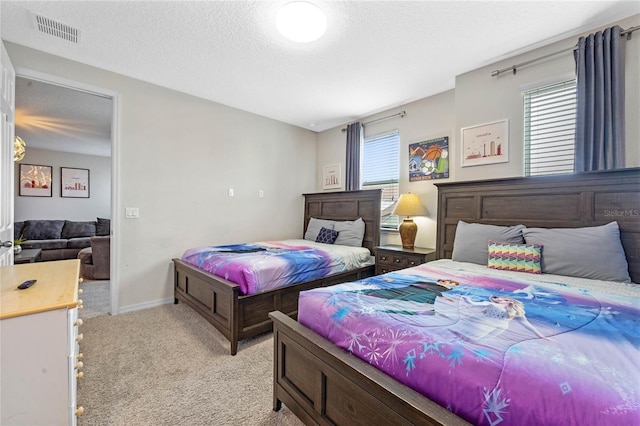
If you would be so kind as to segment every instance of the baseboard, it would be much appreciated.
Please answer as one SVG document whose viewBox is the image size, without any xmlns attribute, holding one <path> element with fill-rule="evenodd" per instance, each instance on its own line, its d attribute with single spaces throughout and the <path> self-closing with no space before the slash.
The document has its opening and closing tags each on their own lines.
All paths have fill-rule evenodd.
<svg viewBox="0 0 640 426">
<path fill-rule="evenodd" d="M 130 305 L 123 307 L 119 308 L 118 314 L 123 314 L 127 313 L 151 308 L 167 304 L 171 304 L 174 303 L 174 299 L 172 296 L 171 298 L 159 299 L 154 301 L 146 302 L 138 304 Z"/>
</svg>

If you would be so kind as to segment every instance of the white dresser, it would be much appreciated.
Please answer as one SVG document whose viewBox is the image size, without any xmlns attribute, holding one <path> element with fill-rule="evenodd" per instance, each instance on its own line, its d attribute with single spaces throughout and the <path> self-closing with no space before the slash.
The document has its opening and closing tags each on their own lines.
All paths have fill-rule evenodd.
<svg viewBox="0 0 640 426">
<path fill-rule="evenodd" d="M 0 267 L 1 294 L 0 299 L 0 399 L 1 403 L 0 424 L 4 426 L 15 425 L 76 425 L 78 416 L 85 410 L 76 403 L 77 379 L 82 377 L 82 355 L 79 351 L 79 345 L 82 335 L 78 330 L 82 322 L 78 318 L 78 309 L 82 307 L 82 301 L 78 299 L 79 260 L 73 260 L 34 263 Z M 19 284 L 30 279 L 37 279 L 37 283 L 25 290 L 16 289 Z"/>
</svg>

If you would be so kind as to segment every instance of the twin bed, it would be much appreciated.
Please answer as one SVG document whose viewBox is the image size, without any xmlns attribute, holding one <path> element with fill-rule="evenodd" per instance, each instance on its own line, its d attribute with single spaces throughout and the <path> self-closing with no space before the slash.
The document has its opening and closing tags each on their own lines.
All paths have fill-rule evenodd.
<svg viewBox="0 0 640 426">
<path fill-rule="evenodd" d="M 640 169 L 530 178 L 439 184 L 437 261 L 361 280 L 301 292 L 297 321 L 277 311 L 270 314 L 274 322 L 274 410 L 279 410 L 284 402 L 305 424 L 640 424 L 640 285 L 640 249 Z"/>
<path fill-rule="evenodd" d="M 273 325 L 268 312 L 278 311 L 295 318 L 297 314 L 298 296 L 300 291 L 364 278 L 374 275 L 373 248 L 379 245 L 381 190 L 364 190 L 362 191 L 305 194 L 304 221 L 304 237 L 309 237 L 310 226 L 325 225 L 333 231 L 334 225 L 343 231 L 327 232 L 327 235 L 337 237 L 333 244 L 316 243 L 313 239 L 277 241 L 193 249 L 187 251 L 181 259 L 174 259 L 174 295 L 175 303 L 182 301 L 191 307 L 221 332 L 230 342 L 230 353 L 236 355 L 239 341 L 271 330 Z M 364 225 L 363 235 L 344 241 L 348 245 L 342 245 L 345 236 L 353 236 L 354 228 L 361 232 Z M 345 256 L 357 257 L 350 262 Z M 359 251 L 353 245 L 361 246 Z"/>
</svg>

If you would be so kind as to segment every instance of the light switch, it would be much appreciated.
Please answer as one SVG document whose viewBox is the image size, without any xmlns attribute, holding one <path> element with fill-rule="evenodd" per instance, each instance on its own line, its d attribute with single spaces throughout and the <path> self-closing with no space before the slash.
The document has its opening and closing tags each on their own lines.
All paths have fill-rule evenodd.
<svg viewBox="0 0 640 426">
<path fill-rule="evenodd" d="M 258 196 L 260 197 L 258 198 L 263 198 L 264 196 L 264 192 L 263 190 L 259 190 Z"/>
<path fill-rule="evenodd" d="M 125 218 L 131 219 L 135 219 L 139 218 L 139 208 L 126 208 L 125 211 Z"/>
<path fill-rule="evenodd" d="M 229 188 L 228 191 L 228 195 L 229 197 L 233 197 L 234 196 L 234 192 L 233 188 Z"/>
</svg>

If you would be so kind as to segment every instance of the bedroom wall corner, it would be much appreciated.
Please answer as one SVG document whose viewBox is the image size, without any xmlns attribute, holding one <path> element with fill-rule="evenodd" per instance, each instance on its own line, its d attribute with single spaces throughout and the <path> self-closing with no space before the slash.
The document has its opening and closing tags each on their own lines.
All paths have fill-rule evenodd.
<svg viewBox="0 0 640 426">
<path fill-rule="evenodd" d="M 120 141 L 115 172 L 118 225 L 114 231 L 119 265 L 117 288 L 119 310 L 123 312 L 173 300 L 173 273 L 172 258 L 181 256 L 185 249 L 195 246 L 302 237 L 304 198 L 301 194 L 315 190 L 316 136 L 314 132 L 104 70 L 58 57 L 12 43 L 5 44 L 15 66 L 101 87 L 120 94 Z M 125 207 L 139 207 L 140 219 L 125 219 Z M 234 197 L 227 196 L 229 187 L 234 189 Z M 265 197 L 258 197 L 261 189 Z"/>
</svg>

